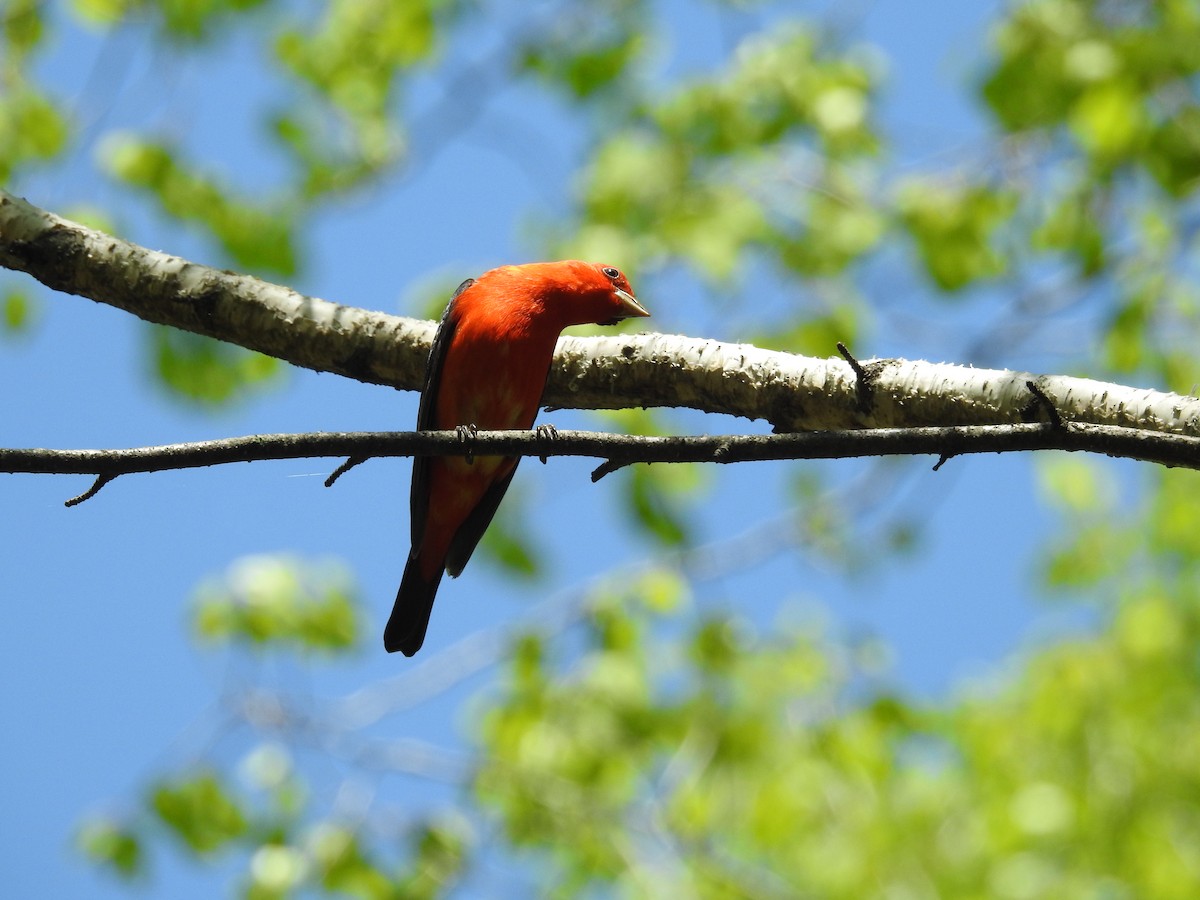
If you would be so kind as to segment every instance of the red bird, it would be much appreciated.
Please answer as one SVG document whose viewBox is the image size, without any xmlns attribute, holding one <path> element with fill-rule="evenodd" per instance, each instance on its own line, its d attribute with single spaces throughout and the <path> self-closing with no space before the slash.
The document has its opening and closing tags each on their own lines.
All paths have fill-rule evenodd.
<svg viewBox="0 0 1200 900">
<path fill-rule="evenodd" d="M 432 346 L 418 415 L 417 430 L 448 430 L 470 425 L 482 430 L 531 429 L 538 410 L 558 336 L 566 326 L 581 324 L 614 324 L 623 319 L 650 315 L 635 298 L 626 277 L 614 267 L 574 260 L 499 267 L 461 283 L 445 311 Z M 413 656 L 423 644 L 435 595 L 444 572 L 458 577 L 490 522 L 517 468 L 519 457 L 415 457 L 411 493 L 411 550 L 384 637 L 385 649 Z"/>
</svg>

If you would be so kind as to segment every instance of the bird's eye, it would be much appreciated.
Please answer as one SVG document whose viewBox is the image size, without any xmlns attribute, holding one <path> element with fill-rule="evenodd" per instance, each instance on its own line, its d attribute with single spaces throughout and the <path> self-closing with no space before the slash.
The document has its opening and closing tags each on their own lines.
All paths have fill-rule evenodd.
<svg viewBox="0 0 1200 900">
<path fill-rule="evenodd" d="M 620 277 L 621 273 L 616 268 L 609 266 L 602 269 L 603 274 L 609 278 L 614 280 Z"/>
</svg>

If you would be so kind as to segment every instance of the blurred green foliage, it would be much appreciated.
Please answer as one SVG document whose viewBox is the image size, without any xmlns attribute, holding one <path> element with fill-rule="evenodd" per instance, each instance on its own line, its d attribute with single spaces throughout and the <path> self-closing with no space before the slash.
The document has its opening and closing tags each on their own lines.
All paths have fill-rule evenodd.
<svg viewBox="0 0 1200 900">
<path fill-rule="evenodd" d="M 514 644 L 504 678 L 473 725 L 478 745 L 471 792 L 480 824 L 442 812 L 407 822 L 403 840 L 323 815 L 287 751 L 275 743 L 257 747 L 238 767 L 246 792 L 214 769 L 191 770 L 151 788 L 144 809 L 123 820 L 97 816 L 80 830 L 80 844 L 93 859 L 129 877 L 147 871 L 147 848 L 164 832 L 199 857 L 235 853 L 246 861 L 245 897 L 283 897 L 309 891 L 352 897 L 443 896 L 470 870 L 482 830 L 494 829 L 537 868 L 544 893 L 567 897 L 598 891 L 634 896 L 970 896 L 1017 898 L 1048 896 L 1187 897 L 1197 885 L 1195 846 L 1200 790 L 1200 672 L 1193 661 L 1200 636 L 1200 595 L 1193 529 L 1171 536 L 1181 562 L 1170 572 L 1152 564 L 1160 539 L 1150 522 L 1171 533 L 1173 512 L 1195 504 L 1195 487 L 1180 478 L 1179 501 L 1128 516 L 1123 535 L 1130 553 L 1144 559 L 1103 589 L 1117 592 L 1103 627 L 1029 651 L 1014 670 L 938 706 L 905 700 L 873 679 L 874 651 L 834 640 L 817 625 L 780 621 L 765 635 L 726 615 L 694 616 L 687 579 L 668 567 L 649 569 L 597 585 L 585 600 L 582 650 L 564 656 L 547 634 L 531 633 Z M 1059 471 L 1047 483 L 1069 503 L 1083 474 Z"/>
<path fill-rule="evenodd" d="M 1200 891 L 1200 488 L 1193 473 L 1145 472 L 1131 498 L 1110 490 L 1111 471 L 1093 461 L 1049 458 L 1041 468 L 1041 490 L 1063 526 L 1040 560 L 1041 584 L 1092 600 L 1092 628 L 1030 650 L 1006 671 L 937 705 L 893 695 L 873 674 L 879 652 L 785 620 L 760 635 L 735 616 L 694 610 L 687 578 L 671 566 L 619 574 L 589 592 L 576 644 L 536 630 L 512 643 L 503 684 L 479 702 L 470 721 L 475 753 L 454 813 L 342 818 L 278 742 L 254 748 L 236 776 L 217 763 L 189 764 L 155 784 L 128 816 L 98 815 L 79 829 L 80 850 L 127 878 L 145 873 L 161 837 L 197 860 L 233 855 L 244 864 L 243 896 L 442 897 L 499 850 L 533 862 L 547 895 L 754 897 L 1193 897 Z M 1095 331 L 1064 350 L 1085 374 L 1130 376 L 1190 391 L 1200 328 L 1197 191 L 1200 186 L 1200 7 L 1192 0 L 1027 0 L 1004 9 L 968 86 L 992 129 L 981 158 L 933 155 L 914 170 L 891 166 L 894 136 L 880 125 L 889 84 L 878 52 L 795 16 L 733 42 L 720 64 L 675 78 L 655 67 L 665 25 L 647 0 L 560 0 L 503 44 L 509 84 L 555 95 L 586 132 L 570 219 L 544 227 L 547 254 L 606 258 L 639 275 L 685 267 L 706 286 L 770 346 L 818 354 L 871 330 L 879 305 L 879 269 L 965 307 L 1056 272 L 1088 302 Z M 469 38 L 485 7 L 456 0 L 332 0 L 307 7 L 241 0 L 79 0 L 60 11 L 104 30 L 150 26 L 150 39 L 190 55 L 235 33 L 252 37 L 287 88 L 260 121 L 285 166 L 277 182 L 246 190 L 219 157 L 200 159 L 153 126 L 101 135 L 101 170 L 114 188 L 204 235 L 232 266 L 293 277 L 321 205 L 394 175 L 409 162 L 410 87 L 448 76 L 447 48 Z M 346 576 L 291 558 L 248 559 L 197 592 L 196 637 L 257 653 L 314 649 L 335 657 L 356 647 L 361 615 Z M 38 62 L 55 29 L 48 3 L 0 2 L 0 182 L 59 165 L 81 137 L 77 111 L 37 83 Z M 181 396 L 217 406 L 275 380 L 281 364 L 158 328 L 148 331 L 157 379 Z M 708 496 L 698 468 L 655 466 L 620 473 L 625 508 L 638 533 L 675 553 L 696 541 L 695 515 Z M 852 555 L 843 509 L 817 503 L 810 482 L 797 487 L 812 542 L 831 559 Z M 489 536 L 483 548 L 515 573 L 535 572 L 541 554 L 517 523 Z M 16 333 L 36 322 L 37 297 L 3 287 L 2 329 Z M 281 705 L 272 740 L 311 740 L 314 722 Z M 650 435 L 668 429 L 662 415 L 632 410 L 606 421 Z M 777 278 L 779 304 L 740 294 L 747 271 Z M 904 527 L 893 533 L 897 549 L 916 543 Z"/>
<path fill-rule="evenodd" d="M 46 163 L 62 152 L 68 137 L 68 125 L 65 114 L 56 102 L 28 79 L 26 68 L 46 38 L 41 4 L 34 0 L 8 0 L 0 9 L 0 182 L 6 183 L 23 167 Z"/>
<path fill-rule="evenodd" d="M 195 854 L 203 856 L 216 852 L 245 833 L 248 825 L 240 805 L 230 794 L 215 773 L 198 770 L 175 781 L 162 783 L 151 789 L 150 805 L 163 824 Z"/>
<path fill-rule="evenodd" d="M 131 879 L 142 874 L 144 867 L 142 839 L 136 830 L 129 828 L 125 824 L 106 817 L 94 816 L 84 822 L 77 833 L 77 844 L 81 852 L 93 863 L 106 868 L 125 879 Z"/>
<path fill-rule="evenodd" d="M 955 185 L 920 179 L 900 185 L 897 202 L 902 221 L 914 240 L 926 269 L 938 287 L 946 291 L 955 291 L 977 282 L 1003 274 L 1008 261 L 1006 255 L 994 244 L 993 236 L 1016 209 L 1016 197 L 977 185 Z"/>
<path fill-rule="evenodd" d="M 598 94 L 619 101 L 621 92 L 628 87 L 634 64 L 644 57 L 649 36 L 643 30 L 644 4 L 637 0 L 594 0 L 585 3 L 574 0 L 565 4 L 549 30 L 524 40 L 516 57 L 518 67 L 540 75 L 549 86 L 565 91 L 572 99 L 586 99 Z"/>
<path fill-rule="evenodd" d="M 277 381 L 283 368 L 281 360 L 205 337 L 165 326 L 149 327 L 154 371 L 160 383 L 181 398 L 198 405 L 217 407 L 244 397 L 253 390 Z"/>
<path fill-rule="evenodd" d="M 153 785 L 139 806 L 123 817 L 97 814 L 80 827 L 76 842 L 89 858 L 125 879 L 144 883 L 153 873 L 149 850 L 162 834 L 197 858 L 210 860 L 239 853 L 246 860 L 239 895 L 251 900 L 278 900 L 301 893 L 384 900 L 395 897 L 434 898 L 461 875 L 473 837 L 467 822 L 451 814 L 428 818 L 406 829 L 401 839 L 387 849 L 390 855 L 402 848 L 409 866 L 395 871 L 393 861 L 370 846 L 370 837 L 340 818 L 314 816 L 308 787 L 289 752 L 277 743 L 263 743 L 253 748 L 238 764 L 235 778 L 211 768 L 193 769 Z"/>
<path fill-rule="evenodd" d="M 710 280 L 729 281 L 737 272 L 749 251 L 767 252 L 786 268 L 800 275 L 835 276 L 874 247 L 883 234 L 883 219 L 860 192 L 868 171 L 850 171 L 877 152 L 881 141 L 870 124 L 870 102 L 876 86 L 872 68 L 854 54 L 822 49 L 818 34 L 797 25 L 746 41 L 727 70 L 646 97 L 624 128 L 608 128 L 583 175 L 580 230 L 557 252 L 596 256 L 602 249 L 635 271 L 667 254 L 685 259 Z"/>
<path fill-rule="evenodd" d="M 14 289 L 6 292 L 0 300 L 0 331 L 12 334 L 17 334 L 28 329 L 36 309 L 32 303 L 29 295 L 23 291 Z"/>
<path fill-rule="evenodd" d="M 1200 673 L 1193 662 L 1200 630 L 1195 554 L 1177 577 L 1130 578 L 1106 628 L 1029 653 L 1020 670 L 938 709 L 925 707 L 861 685 L 854 657 L 811 629 L 782 626 L 763 637 L 728 619 L 698 620 L 690 634 L 665 648 L 647 623 L 636 586 L 614 603 L 601 596 L 588 623 L 588 649 L 561 667 L 532 639 L 516 652 L 504 694 L 480 726 L 484 749 L 477 781 L 483 802 L 498 810 L 510 841 L 537 850 L 565 897 L 605 883 L 630 896 L 959 896 L 1022 897 L 1061 896 L 1185 897 L 1198 885 L 1194 844 L 1200 771 L 1194 736 L 1200 717 Z M 1144 520 L 1128 524 L 1126 538 L 1148 550 Z"/>
<path fill-rule="evenodd" d="M 338 566 L 330 564 L 306 564 L 286 556 L 252 556 L 238 560 L 224 577 L 212 579 L 200 586 L 194 601 L 193 627 L 198 639 L 205 643 L 237 644 L 267 648 L 293 648 L 335 653 L 356 646 L 361 628 L 360 614 L 348 575 Z"/>
<path fill-rule="evenodd" d="M 486 557 L 513 576 L 532 580 L 543 573 L 543 554 L 529 528 L 530 512 L 525 493 L 518 484 L 506 492 L 505 501 L 499 508 L 491 526 L 487 530 L 478 548 L 481 557 Z"/>
<path fill-rule="evenodd" d="M 212 180 L 191 172 L 175 150 L 165 145 L 144 141 L 129 135 L 109 135 L 103 156 L 110 176 L 130 187 L 148 192 L 160 202 L 165 212 L 179 220 L 199 225 L 212 234 L 237 265 L 250 269 L 286 275 L 294 274 L 296 265 L 293 243 L 294 211 L 277 211 L 254 205 L 250 200 L 231 200 L 228 191 Z"/>
</svg>

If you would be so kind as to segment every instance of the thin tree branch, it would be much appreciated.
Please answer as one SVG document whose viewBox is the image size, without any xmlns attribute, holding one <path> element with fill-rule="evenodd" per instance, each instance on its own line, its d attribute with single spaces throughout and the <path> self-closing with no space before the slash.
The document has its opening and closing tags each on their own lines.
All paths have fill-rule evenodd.
<svg viewBox="0 0 1200 900">
<path fill-rule="evenodd" d="M 636 436 L 579 431 L 530 432 L 518 431 L 478 432 L 465 443 L 456 431 L 418 432 L 370 432 L 261 435 L 140 448 L 101 450 L 0 449 L 0 473 L 97 474 L 97 482 L 90 491 L 70 501 L 72 505 L 90 497 L 106 483 L 119 475 L 254 461 L 322 457 L 345 457 L 354 465 L 370 457 L 499 455 L 596 457 L 607 461 L 593 472 L 593 481 L 628 463 L 730 462 L 933 454 L 940 462 L 962 454 L 1056 449 L 1092 452 L 1200 470 L 1200 437 L 1070 422 L 1005 425 L 846 430 L 770 435 L 733 435 L 672 437 Z M 343 463 L 334 475 L 349 468 Z"/>
<path fill-rule="evenodd" d="M 822 430 L 1016 424 L 1029 404 L 1028 382 L 1033 381 L 1060 416 L 1070 421 L 1200 436 L 1200 400 L 1196 398 L 1076 378 L 895 359 L 857 361 L 859 371 L 869 376 L 869 396 L 863 395 L 865 382 L 846 359 L 814 359 L 755 347 L 675 335 L 618 335 L 560 339 L 542 404 L 573 408 L 683 407 L 769 421 L 778 432 Z M 145 248 L 63 219 L 0 190 L 0 266 L 26 272 L 53 289 L 89 297 L 146 319 L 232 342 L 312 369 L 405 389 L 420 389 L 435 324 L 332 303 L 246 276 L 218 270 Z"/>
</svg>

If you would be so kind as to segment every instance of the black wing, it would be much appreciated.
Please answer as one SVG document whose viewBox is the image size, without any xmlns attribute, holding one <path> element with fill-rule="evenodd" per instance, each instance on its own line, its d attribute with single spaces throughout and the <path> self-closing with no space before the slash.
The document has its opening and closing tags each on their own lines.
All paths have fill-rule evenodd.
<svg viewBox="0 0 1200 900">
<path fill-rule="evenodd" d="M 457 577 L 464 568 L 491 521 L 515 473 L 520 458 L 516 458 L 511 471 L 504 477 L 494 482 L 456 532 L 448 549 L 446 560 L 446 571 L 453 577 Z"/>
<path fill-rule="evenodd" d="M 475 279 L 468 278 L 458 286 L 444 312 L 433 342 L 428 360 L 417 420 L 417 431 L 432 430 L 432 421 L 436 410 L 437 390 L 441 382 L 441 375 L 447 351 L 451 343 L 457 322 L 452 315 L 457 298 L 468 288 L 475 283 Z M 410 499 L 411 525 L 411 545 L 414 550 L 420 546 L 428 509 L 430 484 L 429 469 L 431 457 L 417 455 L 414 459 Z"/>
</svg>

